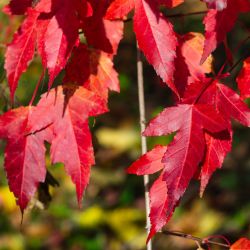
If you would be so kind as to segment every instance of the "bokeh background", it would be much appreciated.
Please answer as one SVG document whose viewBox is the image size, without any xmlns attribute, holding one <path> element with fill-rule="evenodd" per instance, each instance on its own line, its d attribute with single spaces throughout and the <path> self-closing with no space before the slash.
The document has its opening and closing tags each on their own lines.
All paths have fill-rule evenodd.
<svg viewBox="0 0 250 250">
<path fill-rule="evenodd" d="M 53 177 L 48 177 L 49 182 L 54 185 L 41 185 L 37 196 L 33 199 L 25 213 L 21 226 L 21 214 L 9 189 L 3 167 L 4 147 L 5 143 L 0 141 L 0 250 L 48 249 L 91 250 L 140 250 L 145 249 L 145 221 L 143 181 L 141 177 L 126 174 L 125 170 L 140 154 L 140 135 L 136 75 L 136 51 L 135 38 L 131 22 L 125 22 L 125 35 L 115 59 L 115 66 L 119 74 L 121 86 L 121 94 L 111 93 L 109 102 L 110 112 L 99 117 L 91 123 L 96 159 L 96 164 L 92 169 L 91 180 L 84 197 L 82 209 L 78 208 L 74 188 L 62 165 L 51 165 L 49 157 L 47 157 L 47 167 Z M 168 230 L 185 232 L 200 237 L 205 237 L 211 235 L 224 235 L 232 242 L 241 236 L 250 236 L 250 130 L 234 122 L 234 130 L 233 151 L 227 156 L 222 169 L 214 174 L 202 199 L 199 198 L 199 184 L 197 180 L 192 182 L 173 217 L 166 227 Z M 145 60 L 144 67 L 146 111 L 148 121 L 166 106 L 173 104 L 173 99 L 169 90 L 155 74 L 150 65 Z M 23 17 L 8 17 L 1 12 L 0 17 L 0 113 L 4 112 L 10 108 L 9 92 L 3 67 L 6 45 L 11 39 L 13 33 L 18 27 Z M 40 60 L 37 56 L 21 79 L 15 101 L 15 106 L 27 105 L 42 71 Z M 243 15 L 237 23 L 232 33 L 228 37 L 228 45 L 232 50 L 235 61 L 242 57 L 250 56 L 250 41 L 238 48 L 239 43 L 250 34 L 250 16 Z M 153 239 L 154 250 L 179 250 L 197 249 L 195 243 L 186 239 L 159 234 Z M 202 15 L 195 15 L 186 17 L 173 19 L 176 31 L 183 34 L 189 31 L 203 32 Z M 173 10 L 165 12 L 168 14 L 195 12 L 205 10 L 205 5 L 196 0 L 186 0 L 185 4 Z M 225 60 L 224 48 L 221 44 L 214 54 L 214 73 L 218 70 Z M 166 144 L 170 142 L 170 137 L 148 138 L 149 149 L 156 144 Z M 241 64 L 232 72 L 231 87 L 236 87 L 234 80 L 235 76 L 240 70 Z M 42 93 L 46 91 L 47 77 L 38 92 Z M 7 0 L 1 0 L 0 9 L 6 4 Z M 56 81 L 60 83 L 60 75 Z M 152 175 L 151 181 L 155 180 Z"/>
</svg>

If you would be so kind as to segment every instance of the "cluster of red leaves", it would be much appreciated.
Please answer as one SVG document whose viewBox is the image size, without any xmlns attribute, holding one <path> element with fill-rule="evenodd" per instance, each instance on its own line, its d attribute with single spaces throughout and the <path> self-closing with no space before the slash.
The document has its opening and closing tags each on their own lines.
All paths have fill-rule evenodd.
<svg viewBox="0 0 250 250">
<path fill-rule="evenodd" d="M 40 0 L 36 5 L 32 5 L 32 1 L 22 0 L 12 0 L 9 5 L 5 7 L 4 11 L 9 14 L 14 15 L 24 14 L 26 17 L 7 49 L 5 65 L 12 99 L 18 84 L 19 78 L 27 68 L 28 64 L 32 59 L 36 49 L 41 58 L 44 69 L 49 71 L 49 92 L 44 94 L 36 106 L 22 107 L 8 111 L 0 117 L 0 137 L 8 140 L 5 152 L 5 166 L 10 188 L 16 197 L 18 205 L 23 210 L 35 192 L 39 183 L 44 182 L 46 174 L 45 161 L 45 140 L 51 144 L 50 155 L 53 163 L 60 162 L 64 163 L 66 171 L 71 177 L 76 187 L 78 202 L 81 203 L 83 193 L 89 181 L 91 167 L 94 163 L 94 157 L 90 130 L 88 124 L 88 117 L 96 116 L 107 111 L 108 94 L 109 90 L 119 91 L 118 75 L 114 69 L 112 59 L 116 52 L 123 33 L 123 21 L 114 21 L 103 19 L 108 5 L 108 1 L 63 0 Z M 56 77 L 65 67 L 65 74 L 62 86 L 50 89 Z M 80 37 L 81 31 L 85 35 L 87 42 L 81 41 Z"/>
<path fill-rule="evenodd" d="M 117 74 L 113 68 L 112 60 L 123 34 L 123 21 L 130 11 L 134 10 L 133 22 L 136 38 L 139 46 L 156 72 L 175 94 L 177 100 L 175 106 L 167 108 L 150 122 L 144 133 L 145 136 L 158 136 L 176 133 L 173 142 L 166 146 L 157 146 L 130 166 L 128 172 L 140 175 L 151 174 L 161 170 L 159 178 L 155 181 L 150 191 L 150 208 L 151 230 L 148 240 L 167 223 L 193 177 L 201 179 L 201 194 L 202 194 L 213 172 L 221 167 L 226 154 L 231 150 L 232 136 L 231 118 L 235 119 L 246 126 L 250 126 L 250 110 L 242 99 L 250 96 L 249 58 L 244 63 L 243 68 L 237 80 L 241 95 L 220 82 L 225 75 L 209 78 L 205 73 L 211 73 L 211 54 L 219 44 L 225 41 L 227 33 L 232 30 L 239 14 L 250 11 L 250 0 L 202 0 L 207 4 L 208 10 L 204 18 L 205 36 L 195 33 L 180 35 L 175 33 L 172 23 L 160 12 L 160 7 L 173 8 L 183 3 L 183 0 L 40 0 L 35 3 L 31 0 L 11 0 L 4 10 L 11 15 L 25 15 L 25 19 L 7 49 L 5 65 L 12 99 L 18 84 L 19 78 L 26 69 L 36 50 L 41 58 L 44 69 L 49 71 L 49 92 L 44 94 L 36 106 L 22 107 L 7 112 L 0 117 L 0 137 L 7 139 L 5 155 L 5 168 L 11 190 L 15 195 L 22 210 L 26 207 L 30 199 L 34 194 L 39 183 L 44 181 L 46 172 L 44 160 L 45 151 L 44 140 L 51 144 L 50 154 L 53 163 L 62 162 L 75 185 L 79 204 L 89 180 L 90 169 L 94 162 L 94 158 L 90 132 L 88 125 L 88 117 L 98 115 L 107 112 L 108 90 L 120 91 Z M 62 87 L 51 89 L 53 82 L 62 69 L 66 69 Z M 85 39 L 78 35 L 84 33 Z"/>
</svg>

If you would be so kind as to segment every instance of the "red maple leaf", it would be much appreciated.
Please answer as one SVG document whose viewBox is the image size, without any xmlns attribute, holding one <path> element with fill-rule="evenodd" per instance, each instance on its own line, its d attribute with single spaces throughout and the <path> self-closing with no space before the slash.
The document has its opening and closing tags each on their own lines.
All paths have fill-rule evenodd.
<svg viewBox="0 0 250 250">
<path fill-rule="evenodd" d="M 230 248 L 230 250 L 249 250 L 250 248 L 250 240 L 246 238 L 241 238 L 235 242 Z"/>
<path fill-rule="evenodd" d="M 243 99 L 248 98 L 250 97 L 250 57 L 249 57 L 244 61 L 243 66 L 243 67 L 240 73 L 237 78 L 238 87 L 240 91 L 241 96 Z"/>
<path fill-rule="evenodd" d="M 250 2 L 247 0 L 231 0 L 227 2 L 227 7 L 221 11 L 214 9 L 209 10 L 207 14 L 204 19 L 203 23 L 205 24 L 205 34 L 206 40 L 204 46 L 204 51 L 202 56 L 201 63 L 203 63 L 209 55 L 210 53 L 214 51 L 219 44 L 225 39 L 228 32 L 231 31 L 234 26 L 239 14 L 250 11 Z"/>
<path fill-rule="evenodd" d="M 12 41 L 8 46 L 7 51 L 5 55 L 6 60 L 5 61 L 5 67 L 7 74 L 8 81 L 10 89 L 11 96 L 12 100 L 16 89 L 21 75 L 27 68 L 28 64 L 32 59 L 35 51 L 36 31 L 36 21 L 39 15 L 39 13 L 31 9 L 28 12 L 28 16 L 19 29 L 15 34 Z"/>
<path fill-rule="evenodd" d="M 174 66 L 174 61 L 176 56 L 176 52 L 177 40 L 172 24 L 158 11 L 156 4 L 152 1 L 138 0 L 135 5 L 134 24 L 134 29 L 139 46 L 145 55 L 149 63 L 153 65 L 154 68 L 157 73 L 168 85 L 178 96 L 178 92 L 173 82 Z"/>
<path fill-rule="evenodd" d="M 229 132 L 225 133 L 225 132 L 217 134 L 211 136 L 211 134 L 206 134 L 206 141 L 207 147 L 206 154 L 204 160 L 202 164 L 202 168 L 200 176 L 201 182 L 201 189 L 200 193 L 202 194 L 212 174 L 216 169 L 221 167 L 225 157 L 228 152 L 230 151 L 232 142 L 232 130 L 230 121 L 232 118 L 239 121 L 241 123 L 246 126 L 250 126 L 250 110 L 247 106 L 241 99 L 239 95 L 234 91 L 226 86 L 222 84 L 217 80 L 206 79 L 204 82 L 196 82 L 192 84 L 187 88 L 186 92 L 182 101 L 185 103 L 192 103 L 196 100 L 198 95 L 199 97 L 198 103 L 213 105 L 218 113 L 228 122 L 229 126 Z"/>
<path fill-rule="evenodd" d="M 50 78 L 48 84 L 49 88 L 51 87 L 55 78 L 65 66 L 73 48 L 77 44 L 78 40 L 78 35 L 79 21 L 77 18 L 72 1 L 64 0 L 56 9 L 53 5 L 45 9 L 46 11 L 50 10 L 52 15 L 49 15 L 49 18 L 45 18 L 41 15 L 38 24 L 38 50 L 41 56 L 44 67 L 48 69 L 49 74 Z M 44 7 L 44 5 L 38 5 L 37 9 Z"/>
<path fill-rule="evenodd" d="M 167 186 L 166 182 L 163 178 L 163 174 L 161 174 L 151 187 L 149 195 L 150 197 L 150 215 L 151 227 L 150 234 L 147 239 L 149 239 L 166 224 L 167 220 L 168 199 Z M 131 174 L 143 175 L 156 173 L 164 168 L 164 164 L 162 163 L 162 159 L 168 147 L 159 145 L 154 147 L 154 149 L 148 152 L 142 156 L 130 166 L 126 171 Z"/>
<path fill-rule="evenodd" d="M 92 92 L 82 87 L 77 88 L 73 87 L 56 88 L 43 96 L 32 114 L 31 119 L 33 125 L 30 129 L 34 133 L 37 131 L 43 131 L 50 123 L 53 133 L 53 138 L 49 141 L 51 144 L 51 151 L 50 151 L 52 162 L 55 163 L 59 162 L 64 163 L 66 171 L 71 177 L 72 181 L 76 186 L 77 196 L 79 205 L 80 205 L 84 191 L 89 181 L 90 171 L 91 166 L 94 164 L 94 158 L 91 135 L 88 125 L 88 120 L 89 116 L 95 116 L 107 111 L 106 102 L 104 99 Z"/>
<path fill-rule="evenodd" d="M 151 121 L 143 134 L 149 136 L 163 136 L 177 131 L 177 134 L 167 148 L 162 159 L 163 164 L 164 164 L 162 180 L 166 182 L 167 188 L 167 198 L 166 205 L 164 205 L 164 211 L 166 211 L 164 224 L 165 223 L 170 219 L 174 209 L 187 187 L 190 181 L 197 171 L 199 163 L 202 161 L 206 148 L 204 136 L 204 131 L 208 131 L 214 133 L 227 130 L 228 124 L 215 110 L 212 106 L 199 104 L 180 104 L 178 106 L 167 108 Z M 160 225 L 156 224 L 152 224 L 152 230 L 149 237 L 153 236 L 156 230 L 158 230 L 164 225 L 160 218 Z"/>
<path fill-rule="evenodd" d="M 34 194 L 40 182 L 44 182 L 46 174 L 45 161 L 45 151 L 44 140 L 50 140 L 52 135 L 50 130 L 48 129 L 40 133 L 34 134 L 29 129 L 32 125 L 31 117 L 34 109 L 30 106 L 28 107 L 22 107 L 11 110 L 1 116 L 0 117 L 0 138 L 7 139 L 7 144 L 5 150 L 5 161 L 4 165 L 8 180 L 10 189 L 14 194 L 17 199 L 17 203 L 23 211 Z"/>
</svg>

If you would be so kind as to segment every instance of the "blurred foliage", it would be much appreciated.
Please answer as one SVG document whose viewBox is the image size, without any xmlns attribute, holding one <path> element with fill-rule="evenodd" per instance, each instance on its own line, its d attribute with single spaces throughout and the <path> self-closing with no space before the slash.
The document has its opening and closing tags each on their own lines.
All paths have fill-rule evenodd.
<svg viewBox="0 0 250 250">
<path fill-rule="evenodd" d="M 75 189 L 60 163 L 52 167 L 48 156 L 46 160 L 48 169 L 52 175 L 46 186 L 40 186 L 39 192 L 25 211 L 22 226 L 21 224 L 22 216 L 8 187 L 3 167 L 4 142 L 0 141 L 0 163 L 1 167 L 0 176 L 0 250 L 31 250 L 35 249 L 100 250 L 140 250 L 145 249 L 145 222 L 143 181 L 141 177 L 127 175 L 125 170 L 140 154 L 140 141 L 136 75 L 136 52 L 135 41 L 131 22 L 126 22 L 125 37 L 120 46 L 118 55 L 115 59 L 115 66 L 118 70 L 121 84 L 121 94 L 112 93 L 109 104 L 110 112 L 91 122 L 94 144 L 96 152 L 96 165 L 92 169 L 91 181 L 88 187 L 83 201 L 82 208 L 78 208 L 75 195 Z M 223 234 L 232 241 L 241 236 L 250 236 L 250 203 L 249 199 L 250 181 L 250 131 L 234 123 L 235 130 L 233 150 L 224 163 L 223 169 L 215 173 L 202 199 L 198 197 L 199 182 L 194 180 L 184 197 L 173 218 L 166 227 L 169 230 L 176 230 L 202 237 L 218 234 Z M 148 121 L 166 106 L 170 105 L 173 101 L 170 91 L 165 87 L 149 65 L 145 62 L 144 66 L 146 106 Z M 17 17 L 10 18 L 0 12 L 0 113 L 4 112 L 10 108 L 8 87 L 3 66 L 5 48 L 19 24 L 21 19 Z M 28 104 L 42 71 L 40 60 L 36 58 L 21 79 L 14 105 L 16 106 Z M 229 39 L 228 43 L 236 60 L 249 52 L 249 42 L 238 48 L 238 44 L 249 34 L 250 20 L 246 18 L 241 18 Z M 159 234 L 153 239 L 154 249 L 161 250 L 166 249 L 181 250 L 196 249 L 196 245 L 192 241 Z M 175 19 L 175 30 L 181 33 L 192 31 L 202 32 L 204 28 L 201 21 L 202 16 L 197 15 L 183 18 Z M 185 4 L 171 11 L 171 13 L 185 13 L 204 10 L 203 3 L 197 4 L 197 0 L 186 0 Z M 214 69 L 215 73 L 225 60 L 223 45 L 215 51 Z M 173 135 L 168 137 L 148 138 L 149 148 L 157 144 L 167 144 L 173 139 Z M 36 101 L 41 93 L 46 91 L 47 78 L 45 77 L 39 91 Z M 42 203 L 41 196 L 48 198 L 49 193 L 53 201 L 48 205 L 49 199 Z M 240 69 L 240 65 L 232 74 L 232 80 Z M 0 8 L 8 1 L 0 2 Z"/>
</svg>

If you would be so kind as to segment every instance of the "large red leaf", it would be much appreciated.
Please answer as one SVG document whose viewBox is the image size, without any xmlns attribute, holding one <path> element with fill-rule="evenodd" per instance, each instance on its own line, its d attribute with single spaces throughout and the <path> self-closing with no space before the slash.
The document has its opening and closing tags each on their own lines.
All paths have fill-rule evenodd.
<svg viewBox="0 0 250 250">
<path fill-rule="evenodd" d="M 44 18 L 44 17 L 39 20 L 38 27 L 40 31 L 38 35 L 38 49 L 41 56 L 43 64 L 48 70 L 50 78 L 49 81 L 49 88 L 51 87 L 55 78 L 65 66 L 73 48 L 77 44 L 78 40 L 78 34 L 79 22 L 75 13 L 74 7 L 73 3 L 68 0 L 64 0 L 62 4 L 61 2 L 60 8 L 56 9 L 55 13 L 48 19 Z"/>
<path fill-rule="evenodd" d="M 250 240 L 246 238 L 241 238 L 235 242 L 230 248 L 230 250 L 249 250 L 250 248 Z"/>
<path fill-rule="evenodd" d="M 32 59 L 34 54 L 35 48 L 36 33 L 35 27 L 37 18 L 39 14 L 35 11 L 30 9 L 27 17 L 18 31 L 14 36 L 13 40 L 8 46 L 7 51 L 5 55 L 6 60 L 5 61 L 5 68 L 7 72 L 7 76 L 10 89 L 11 97 L 13 99 L 21 74 L 27 69 L 29 63 Z"/>
<path fill-rule="evenodd" d="M 250 57 L 249 57 L 244 61 L 243 66 L 243 67 L 239 75 L 238 76 L 237 80 L 239 89 L 241 94 L 241 96 L 243 99 L 248 98 L 250 98 Z"/>
<path fill-rule="evenodd" d="M 246 12 L 250 10 L 250 2 L 247 0 L 229 0 L 226 8 L 220 11 L 213 9 L 209 10 L 204 20 L 205 27 L 206 33 L 205 35 L 206 39 L 204 46 L 204 50 L 203 55 L 201 61 L 203 63 L 211 52 L 213 52 L 219 43 L 220 43 L 225 39 L 228 32 L 233 28 L 239 14 L 243 12 Z"/>
<path fill-rule="evenodd" d="M 48 130 L 35 134 L 30 133 L 29 129 L 32 125 L 31 116 L 33 111 L 32 107 L 20 107 L 20 108 L 11 110 L 1 116 L 0 117 L 0 138 L 8 139 L 5 151 L 5 161 L 4 165 L 6 171 L 10 189 L 14 194 L 17 199 L 17 203 L 23 211 L 34 194 L 40 182 L 44 182 L 46 173 L 45 162 L 45 151 L 44 140 L 49 140 L 51 136 L 50 131 Z"/>
<path fill-rule="evenodd" d="M 173 142 L 169 144 L 162 160 L 164 164 L 163 175 L 163 180 L 166 182 L 168 191 L 168 201 L 166 217 L 166 221 L 169 220 L 177 203 L 185 191 L 190 181 L 197 171 L 199 163 L 202 161 L 205 151 L 204 130 L 214 133 L 227 130 L 228 124 L 223 118 L 216 113 L 212 106 L 199 104 L 195 105 L 182 104 L 174 107 L 167 108 L 154 119 L 150 122 L 143 135 L 150 136 L 158 136 L 165 135 L 170 133 L 177 132 L 177 134 L 174 138 Z"/>
<path fill-rule="evenodd" d="M 200 175 L 201 183 L 201 187 L 200 194 L 202 195 L 207 184 L 211 176 L 215 170 L 221 167 L 227 153 L 231 150 L 232 138 L 232 131 L 230 123 L 231 118 L 236 119 L 244 125 L 249 126 L 250 124 L 250 110 L 247 106 L 241 99 L 239 95 L 231 89 L 224 85 L 220 83 L 216 80 L 207 79 L 203 82 L 196 82 L 188 86 L 182 101 L 185 103 L 192 103 L 196 101 L 199 103 L 201 103 L 209 105 L 213 105 L 219 114 L 228 122 L 229 126 L 229 132 L 225 131 L 217 134 L 206 134 L 206 143 L 207 147 L 206 154 L 202 163 L 202 167 Z M 197 99 L 198 95 L 201 98 Z M 204 85 L 206 89 L 204 92 Z"/>
<path fill-rule="evenodd" d="M 114 19 L 122 19 L 126 17 L 129 12 L 133 9 L 134 9 L 135 1 L 133 0 L 114 0 L 110 5 L 107 10 L 105 17 L 106 18 L 111 20 Z"/>
<path fill-rule="evenodd" d="M 177 44 L 177 39 L 171 23 L 165 18 L 160 13 L 157 8 L 156 4 L 152 1 L 138 0 L 135 6 L 134 25 L 134 29 L 139 46 L 145 55 L 149 63 L 152 64 L 157 73 L 168 85 L 174 92 L 178 95 L 176 87 L 173 83 L 174 65 L 174 60 L 176 56 L 175 52 Z"/>
<path fill-rule="evenodd" d="M 32 127 L 32 131 L 39 131 L 46 127 L 49 124 L 53 124 L 52 127 L 54 136 L 50 142 L 51 144 L 51 158 L 53 163 L 60 162 L 64 163 L 66 171 L 71 177 L 72 180 L 76 187 L 78 201 L 80 206 L 83 193 L 89 181 L 90 168 L 94 163 L 93 147 L 92 146 L 91 136 L 88 125 L 88 117 L 100 114 L 107 111 L 106 105 L 106 101 L 87 89 L 80 87 L 77 90 L 70 88 L 59 88 L 51 90 L 48 94 L 45 94 L 39 102 L 35 110 L 32 115 L 32 120 L 34 124 Z"/>
</svg>

